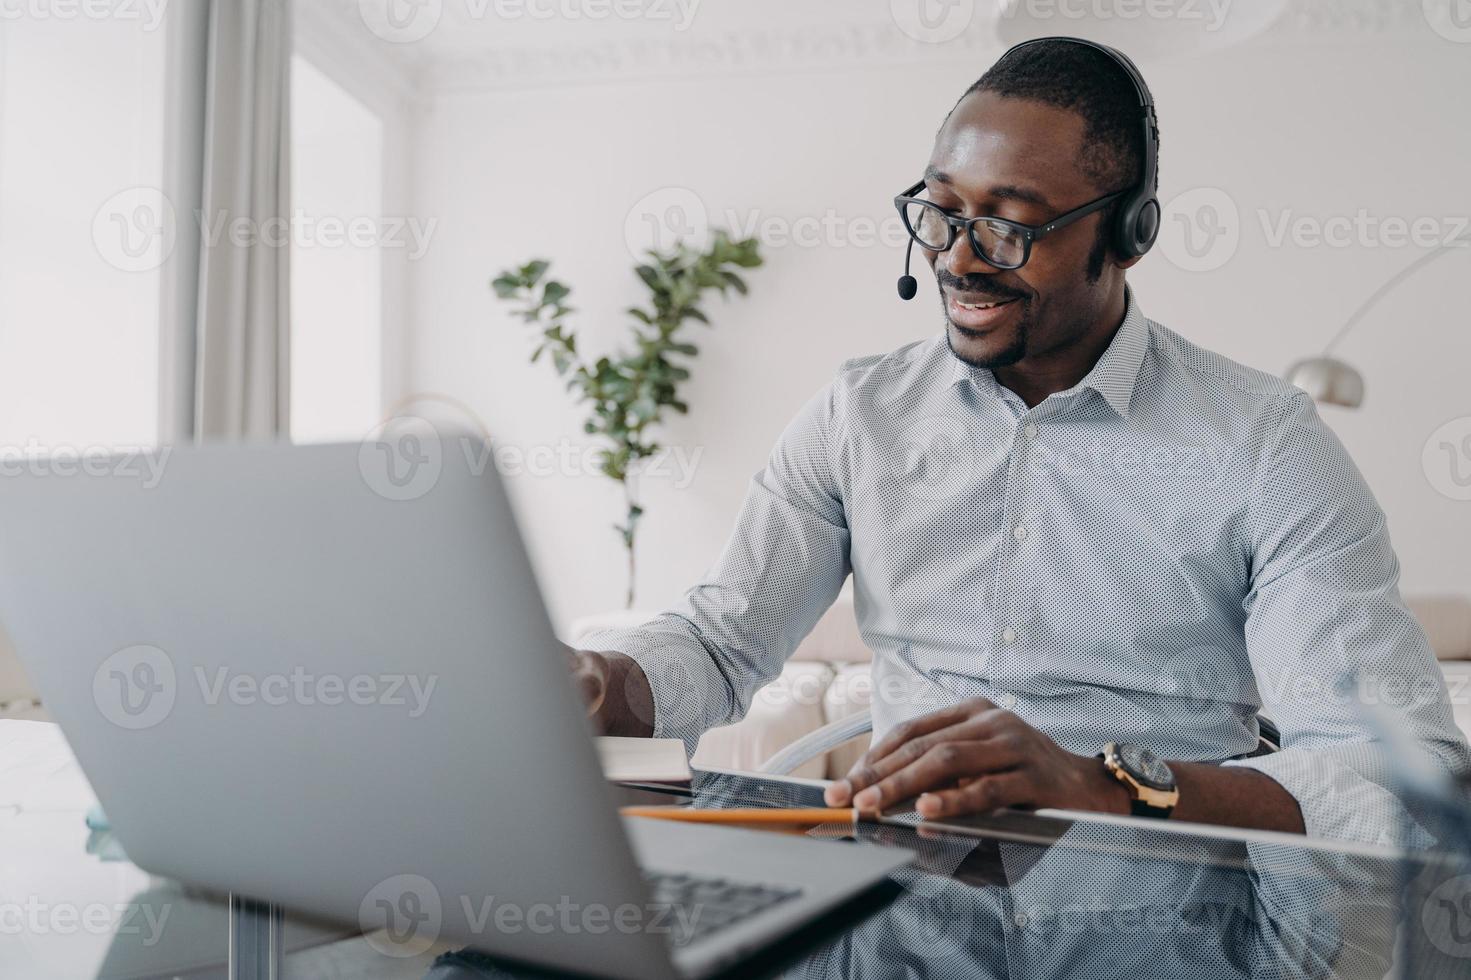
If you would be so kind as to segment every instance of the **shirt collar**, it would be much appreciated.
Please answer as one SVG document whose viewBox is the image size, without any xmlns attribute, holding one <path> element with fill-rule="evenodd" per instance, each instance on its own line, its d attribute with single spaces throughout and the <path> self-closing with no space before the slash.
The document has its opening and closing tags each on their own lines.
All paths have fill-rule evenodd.
<svg viewBox="0 0 1471 980">
<path fill-rule="evenodd" d="M 1148 346 L 1148 326 L 1131 290 L 1126 287 L 1126 314 L 1123 322 L 1103 354 L 1088 373 L 1073 390 L 1094 389 L 1121 417 L 1128 418 L 1130 402 Z M 953 356 L 952 384 L 970 381 L 983 391 L 1000 396 L 1000 387 L 989 369 L 974 367 Z"/>
</svg>

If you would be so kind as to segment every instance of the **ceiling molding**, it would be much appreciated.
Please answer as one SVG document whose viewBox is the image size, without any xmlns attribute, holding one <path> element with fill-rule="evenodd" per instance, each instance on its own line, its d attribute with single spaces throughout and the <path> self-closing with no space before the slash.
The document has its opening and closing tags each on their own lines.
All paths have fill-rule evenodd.
<svg viewBox="0 0 1471 980">
<path fill-rule="evenodd" d="M 821 72 L 943 63 L 987 64 L 1004 49 L 997 30 L 999 13 L 989 6 L 998 0 L 973 0 L 978 12 L 964 32 L 942 43 L 928 43 L 909 36 L 887 14 L 889 3 L 853 3 L 851 17 L 832 16 L 799 22 L 766 9 L 762 0 L 702 0 L 708 4 L 741 3 L 743 13 L 720 8 L 730 26 L 680 31 L 652 23 L 610 25 L 604 30 L 580 23 L 552 44 L 546 26 L 487 29 L 487 20 L 469 17 L 475 0 L 418 0 L 441 5 L 442 18 L 428 35 L 412 43 L 391 43 L 371 35 L 357 0 L 300 0 L 297 6 L 318 8 L 312 19 L 319 30 L 336 30 L 356 58 L 384 66 L 398 90 L 415 99 L 454 93 L 485 93 L 666 79 Z M 1389 39 L 1447 44 L 1432 30 L 1421 0 L 1290 0 L 1283 15 L 1251 42 L 1275 45 L 1337 43 L 1357 39 Z M 1258 0 L 1180 0 L 1209 10 L 1213 2 L 1253 3 Z M 1073 21 L 1036 21 L 1047 28 L 1067 32 Z M 1010 3 L 1049 3 L 1060 7 L 1067 0 L 1006 0 Z M 1072 0 L 1081 6 L 1110 0 Z"/>
</svg>

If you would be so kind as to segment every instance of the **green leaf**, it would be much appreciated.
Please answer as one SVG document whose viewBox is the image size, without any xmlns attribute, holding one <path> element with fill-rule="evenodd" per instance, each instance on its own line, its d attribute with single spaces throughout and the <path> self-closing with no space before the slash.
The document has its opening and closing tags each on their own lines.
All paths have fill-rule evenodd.
<svg viewBox="0 0 1471 980">
<path fill-rule="evenodd" d="M 549 267 L 549 260 L 533 260 L 522 267 L 520 271 L 522 279 L 528 286 L 536 284 Z"/>
<path fill-rule="evenodd" d="M 570 290 L 563 284 L 555 280 L 551 280 L 546 283 L 543 289 L 543 305 L 555 305 L 570 294 Z"/>
</svg>

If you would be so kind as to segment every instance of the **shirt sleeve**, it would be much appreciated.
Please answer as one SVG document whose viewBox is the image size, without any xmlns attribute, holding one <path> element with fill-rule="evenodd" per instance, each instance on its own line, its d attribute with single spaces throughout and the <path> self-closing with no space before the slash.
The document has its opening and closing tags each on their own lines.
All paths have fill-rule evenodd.
<svg viewBox="0 0 1471 980">
<path fill-rule="evenodd" d="M 681 738 L 692 753 L 703 731 L 743 718 L 756 691 L 778 675 L 787 659 L 832 603 L 849 573 L 849 536 L 842 499 L 834 477 L 832 442 L 835 383 L 809 401 L 780 437 L 765 466 L 752 480 L 733 532 L 716 564 L 674 607 L 636 628 L 599 630 L 577 641 L 583 650 L 623 652 L 639 664 L 651 685 L 655 710 L 654 736 Z"/>
<path fill-rule="evenodd" d="M 1471 769 L 1466 741 L 1453 721 L 1444 679 L 1421 627 L 1402 601 L 1398 590 L 1399 566 L 1390 543 L 1384 515 L 1344 447 L 1321 419 L 1309 397 L 1300 393 L 1284 404 L 1283 416 L 1267 446 L 1251 501 L 1252 581 L 1245 603 L 1247 644 L 1265 713 L 1282 731 L 1282 751 L 1226 764 L 1253 768 L 1272 777 L 1297 799 L 1309 834 L 1383 844 L 1412 843 L 1424 836 L 1409 819 L 1411 809 L 1397 796 L 1391 760 L 1366 717 L 1366 703 L 1447 772 L 1457 776 Z"/>
</svg>

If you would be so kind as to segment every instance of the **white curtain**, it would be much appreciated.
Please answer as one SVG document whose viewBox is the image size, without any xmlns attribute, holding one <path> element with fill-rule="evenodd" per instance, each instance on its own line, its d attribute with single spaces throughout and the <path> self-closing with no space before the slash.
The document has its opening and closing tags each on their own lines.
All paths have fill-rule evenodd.
<svg viewBox="0 0 1471 980">
<path fill-rule="evenodd" d="M 176 9 L 171 64 L 171 138 L 168 189 L 181 219 L 177 253 L 164 282 L 163 438 L 167 441 L 276 438 L 289 432 L 289 125 L 291 36 L 289 0 L 190 0 Z"/>
</svg>

